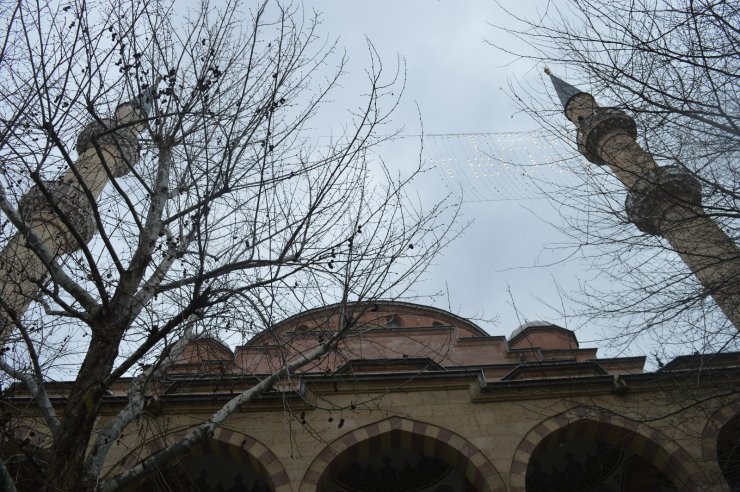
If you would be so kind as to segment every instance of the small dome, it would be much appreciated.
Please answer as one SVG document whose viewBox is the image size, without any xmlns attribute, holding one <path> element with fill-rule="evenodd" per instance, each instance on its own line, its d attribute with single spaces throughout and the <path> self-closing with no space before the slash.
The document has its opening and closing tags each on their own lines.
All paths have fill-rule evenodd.
<svg viewBox="0 0 740 492">
<path fill-rule="evenodd" d="M 536 327 L 543 327 L 558 326 L 548 321 L 538 320 L 532 320 L 534 321 L 529 321 L 522 324 L 514 330 L 512 332 L 508 340 L 510 340 L 516 337 L 522 333 L 529 328 Z"/>
<path fill-rule="evenodd" d="M 208 362 L 227 361 L 233 361 L 234 355 L 228 346 L 216 336 L 208 334 L 201 334 L 189 342 L 187 344 L 178 358 L 177 364 L 196 364 Z"/>
</svg>

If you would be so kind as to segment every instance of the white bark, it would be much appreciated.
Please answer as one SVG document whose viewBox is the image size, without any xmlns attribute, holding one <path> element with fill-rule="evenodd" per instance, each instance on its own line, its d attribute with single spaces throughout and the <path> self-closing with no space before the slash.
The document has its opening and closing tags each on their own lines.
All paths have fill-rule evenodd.
<svg viewBox="0 0 740 492">
<path fill-rule="evenodd" d="M 154 365 L 146 369 L 132 381 L 128 394 L 129 400 L 125 408 L 103 426 L 99 431 L 94 443 L 89 452 L 85 462 L 85 473 L 91 478 L 93 483 L 96 481 L 108 452 L 125 428 L 137 417 L 142 413 L 146 400 L 146 386 L 149 381 L 159 376 L 176 362 L 187 344 L 195 338 L 192 326 L 188 326 L 185 330 L 183 336 L 175 343 L 162 362 L 158 365 Z"/>
<path fill-rule="evenodd" d="M 245 404 L 269 390 L 281 379 L 309 362 L 322 356 L 333 347 L 341 333 L 341 331 L 329 342 L 318 346 L 304 354 L 301 354 L 282 368 L 251 388 L 239 394 L 228 402 L 207 421 L 197 427 L 181 440 L 149 457 L 126 472 L 102 483 L 99 492 L 113 492 L 133 484 L 144 476 L 150 471 L 162 466 L 174 458 L 181 455 L 198 444 L 225 421 L 230 415 L 239 409 L 241 405 Z"/>
<path fill-rule="evenodd" d="M 0 357 L 0 369 L 12 377 L 24 383 L 32 397 L 38 404 L 44 416 L 46 422 L 53 435 L 56 435 L 59 428 L 60 423 L 55 411 L 46 393 L 43 383 L 38 384 L 34 375 L 22 372 L 15 369 L 8 364 Z"/>
<path fill-rule="evenodd" d="M 166 143 L 159 149 L 159 159 L 156 178 L 152 190 L 153 195 L 146 216 L 146 220 L 143 228 L 139 234 L 138 244 L 128 268 L 122 276 L 114 296 L 114 303 L 118 309 L 124 308 L 126 312 L 124 324 L 129 325 L 140 313 L 144 305 L 137 303 L 135 294 L 150 263 L 156 244 L 157 239 L 163 227 L 162 217 L 169 193 L 168 185 L 172 164 L 172 149 L 167 147 L 171 143 Z"/>
</svg>

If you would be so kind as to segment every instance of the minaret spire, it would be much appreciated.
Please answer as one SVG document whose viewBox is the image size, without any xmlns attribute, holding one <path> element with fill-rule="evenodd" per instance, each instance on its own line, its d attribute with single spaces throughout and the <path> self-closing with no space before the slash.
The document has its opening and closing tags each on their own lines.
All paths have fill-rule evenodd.
<svg viewBox="0 0 740 492">
<path fill-rule="evenodd" d="M 565 109 L 572 97 L 578 94 L 584 93 L 583 91 L 556 76 L 546 67 L 544 71 L 550 78 L 551 82 L 564 109 Z"/>
<path fill-rule="evenodd" d="M 651 155 L 637 143 L 637 129 L 634 119 L 619 109 L 600 107 L 591 94 L 583 92 L 552 74 L 549 69 L 545 69 L 564 108 L 566 117 L 576 125 L 578 149 L 588 160 L 598 165 L 608 166 L 628 190 L 625 208 L 630 221 L 642 232 L 663 237 L 688 266 L 705 289 L 736 328 L 740 331 L 740 249 L 703 209 L 701 184 L 686 168 L 677 165 L 659 166 Z"/>
</svg>

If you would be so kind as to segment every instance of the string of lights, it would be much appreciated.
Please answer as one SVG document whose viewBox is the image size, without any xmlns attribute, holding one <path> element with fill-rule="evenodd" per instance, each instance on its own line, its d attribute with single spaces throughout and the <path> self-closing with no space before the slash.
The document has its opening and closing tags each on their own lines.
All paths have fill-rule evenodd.
<svg viewBox="0 0 740 492">
<path fill-rule="evenodd" d="M 451 193 L 459 194 L 464 202 L 539 199 L 556 190 L 577 183 L 574 171 L 582 168 L 582 158 L 560 138 L 543 132 L 520 133 L 424 134 L 424 158 L 426 163 L 435 168 Z"/>
<path fill-rule="evenodd" d="M 592 172 L 591 168 L 577 152 L 574 145 L 551 133 L 540 131 L 530 132 L 412 134 L 375 136 L 384 141 L 397 142 L 410 139 L 415 141 L 416 146 L 421 140 L 423 144 L 422 158 L 425 165 L 435 169 L 449 193 L 459 197 L 462 202 L 475 202 L 544 199 L 549 193 L 576 185 L 579 181 L 577 173 Z M 319 136 L 312 139 L 332 139 L 327 136 Z"/>
</svg>

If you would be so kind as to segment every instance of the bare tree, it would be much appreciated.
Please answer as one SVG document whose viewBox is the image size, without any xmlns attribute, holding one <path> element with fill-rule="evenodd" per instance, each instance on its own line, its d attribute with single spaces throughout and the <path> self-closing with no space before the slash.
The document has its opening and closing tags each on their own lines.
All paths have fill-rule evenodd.
<svg viewBox="0 0 740 492">
<path fill-rule="evenodd" d="M 698 184 L 703 210 L 737 246 L 740 233 L 738 154 L 740 150 L 740 99 L 737 92 L 740 70 L 738 19 L 740 11 L 735 1 L 646 0 L 630 1 L 572 0 L 565 3 L 549 3 L 538 19 L 525 19 L 510 13 L 515 22 L 499 28 L 536 48 L 515 53 L 541 63 L 584 92 L 591 93 L 602 107 L 615 107 L 634 119 L 639 143 L 661 167 L 691 176 Z M 674 352 L 719 350 L 737 346 L 737 332 L 710 296 L 722 291 L 737 291 L 740 279 L 732 278 L 722 286 L 704 286 L 678 257 L 687 252 L 678 250 L 656 230 L 634 218 L 635 192 L 621 186 L 606 169 L 578 159 L 570 167 L 582 178 L 580 186 L 549 196 L 562 206 L 574 255 L 590 257 L 597 273 L 578 297 L 590 322 L 601 321 L 609 327 L 607 336 L 621 344 L 632 342 L 647 334 L 656 340 L 663 351 Z M 562 116 L 563 101 L 557 101 L 549 81 L 541 79 L 533 84 L 513 84 L 513 94 L 523 108 L 577 147 L 573 125 Z M 688 205 L 689 197 L 681 187 L 661 186 L 660 192 L 673 201 Z M 707 263 L 717 268 L 738 258 L 713 257 L 707 247 Z M 624 167 L 613 172 L 652 185 L 643 177 Z M 700 218 L 696 215 L 685 219 L 684 224 Z"/>
<path fill-rule="evenodd" d="M 285 363 L 277 372 L 237 396 L 182 440 L 121 476 L 98 480 L 108 450 L 122 432 L 143 411 L 148 382 L 167 369 L 187 341 L 205 328 L 219 335 L 246 337 L 299 310 L 332 302 L 349 307 L 353 302 L 401 295 L 444 243 L 449 222 L 444 204 L 425 212 L 408 201 L 403 192 L 408 181 L 370 163 L 377 129 L 386 124 L 403 86 L 403 70 L 387 72 L 370 45 L 367 93 L 340 135 L 312 140 L 310 125 L 342 72 L 344 61 L 317 33 L 318 18 L 295 4 L 266 3 L 251 7 L 232 0 L 214 5 L 204 1 L 184 15 L 175 5 L 145 0 L 104 0 L 5 5 L 3 11 L 0 152 L 0 206 L 4 214 L 0 239 L 5 280 L 0 304 L 5 347 L 1 365 L 7 375 L 28 385 L 53 443 L 36 462 L 46 489 L 72 490 L 114 490 L 139 480 L 153 464 L 165 462 L 201 441 L 235 409 L 269 389 L 283 377 L 335 347 L 357 317 L 345 311 L 338 328 L 315 349 Z M 99 428 L 95 424 L 104 394 L 122 375 L 134 375 L 126 408 Z M 46 394 L 44 380 L 72 376 L 61 415 Z"/>
</svg>

